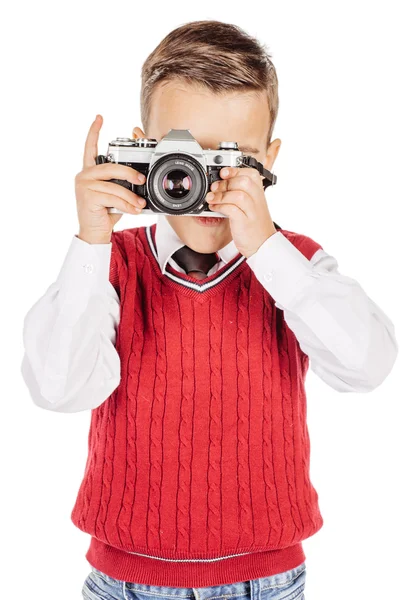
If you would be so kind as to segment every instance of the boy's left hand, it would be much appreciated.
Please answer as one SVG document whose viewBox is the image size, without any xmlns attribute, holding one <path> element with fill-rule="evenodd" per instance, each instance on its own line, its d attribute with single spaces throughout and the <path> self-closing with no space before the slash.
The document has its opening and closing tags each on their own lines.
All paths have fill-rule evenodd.
<svg viewBox="0 0 400 600">
<path fill-rule="evenodd" d="M 229 217 L 232 237 L 239 252 L 247 258 L 254 254 L 265 241 L 277 231 L 270 215 L 260 174 L 254 168 L 234 167 L 224 167 L 219 173 L 221 180 L 213 183 L 210 192 L 206 195 L 206 200 L 209 204 L 210 209 L 220 212 Z M 210 199 L 210 193 L 214 193 L 214 198 Z M 228 168 L 228 174 L 225 173 Z"/>
</svg>

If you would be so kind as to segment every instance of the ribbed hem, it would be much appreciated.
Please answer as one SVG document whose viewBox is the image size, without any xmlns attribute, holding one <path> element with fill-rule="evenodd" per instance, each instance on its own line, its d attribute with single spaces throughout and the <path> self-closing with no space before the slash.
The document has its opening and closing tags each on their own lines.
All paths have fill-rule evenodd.
<svg viewBox="0 0 400 600">
<path fill-rule="evenodd" d="M 293 569 L 303 563 L 306 557 L 301 542 L 284 549 L 246 554 L 236 557 L 204 563 L 194 563 L 178 560 L 173 562 L 168 560 L 148 558 L 138 555 L 128 553 L 106 544 L 96 538 L 92 537 L 86 558 L 91 565 L 114 579 L 140 584 L 176 587 L 208 587 L 218 585 L 223 585 L 265 577 Z"/>
</svg>

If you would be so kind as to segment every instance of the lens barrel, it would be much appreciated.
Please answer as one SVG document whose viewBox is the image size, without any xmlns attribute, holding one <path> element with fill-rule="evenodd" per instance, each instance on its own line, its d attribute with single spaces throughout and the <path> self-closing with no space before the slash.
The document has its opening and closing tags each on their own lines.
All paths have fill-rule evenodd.
<svg viewBox="0 0 400 600">
<path fill-rule="evenodd" d="M 186 154 L 178 153 L 171 153 L 164 156 L 155 162 L 147 176 L 147 190 L 152 203 L 160 210 L 169 214 L 176 215 L 192 212 L 196 213 L 196 208 L 203 204 L 208 188 L 208 182 L 207 175 L 202 166 L 197 160 Z"/>
</svg>

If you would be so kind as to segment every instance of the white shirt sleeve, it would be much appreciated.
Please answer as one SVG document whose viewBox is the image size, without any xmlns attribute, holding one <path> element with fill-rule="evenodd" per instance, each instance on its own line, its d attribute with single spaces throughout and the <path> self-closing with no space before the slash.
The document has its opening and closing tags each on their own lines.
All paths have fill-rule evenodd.
<svg viewBox="0 0 400 600">
<path fill-rule="evenodd" d="M 109 274 L 112 244 L 90 244 L 74 236 L 56 281 L 51 284 L 43 296 L 34 304 L 25 317 L 23 327 L 23 339 L 25 351 L 21 367 L 21 372 L 34 403 L 44 409 L 69 413 L 96 408 L 106 400 L 120 383 L 120 359 L 115 347 L 116 336 L 120 318 L 120 303 L 118 294 L 109 280 Z"/>
<path fill-rule="evenodd" d="M 284 317 L 290 329 L 294 332 L 301 348 L 310 357 L 310 368 L 328 385 L 340 392 L 370 392 L 384 381 L 392 369 L 398 353 L 398 346 L 393 323 L 384 312 L 365 292 L 356 280 L 338 272 L 338 261 L 322 249 L 318 249 L 309 261 L 282 233 L 278 232 L 268 238 L 247 261 L 260 282 L 275 300 L 275 305 L 284 312 Z"/>
</svg>

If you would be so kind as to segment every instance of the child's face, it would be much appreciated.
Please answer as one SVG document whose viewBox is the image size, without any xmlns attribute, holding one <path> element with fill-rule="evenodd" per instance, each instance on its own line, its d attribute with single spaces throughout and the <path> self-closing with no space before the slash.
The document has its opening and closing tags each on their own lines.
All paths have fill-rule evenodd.
<svg viewBox="0 0 400 600">
<path fill-rule="evenodd" d="M 141 137 L 154 138 L 159 141 L 172 129 L 188 129 L 203 148 L 217 149 L 219 141 L 236 141 L 242 151 L 253 156 L 270 171 L 279 150 L 280 140 L 276 139 L 270 145 L 267 152 L 266 146 L 269 124 L 269 112 L 266 94 L 261 97 L 254 92 L 227 93 L 220 97 L 207 90 L 174 80 L 160 83 L 154 92 L 151 107 L 148 131 L 144 132 L 138 127 L 134 128 L 132 137 Z M 227 245 L 232 240 L 229 218 L 224 218 L 212 227 L 199 224 L 197 216 L 180 216 L 166 215 L 167 219 L 182 241 L 194 250 L 203 253 L 215 252 Z M 252 147 L 256 151 L 247 151 L 245 147 Z"/>
</svg>

